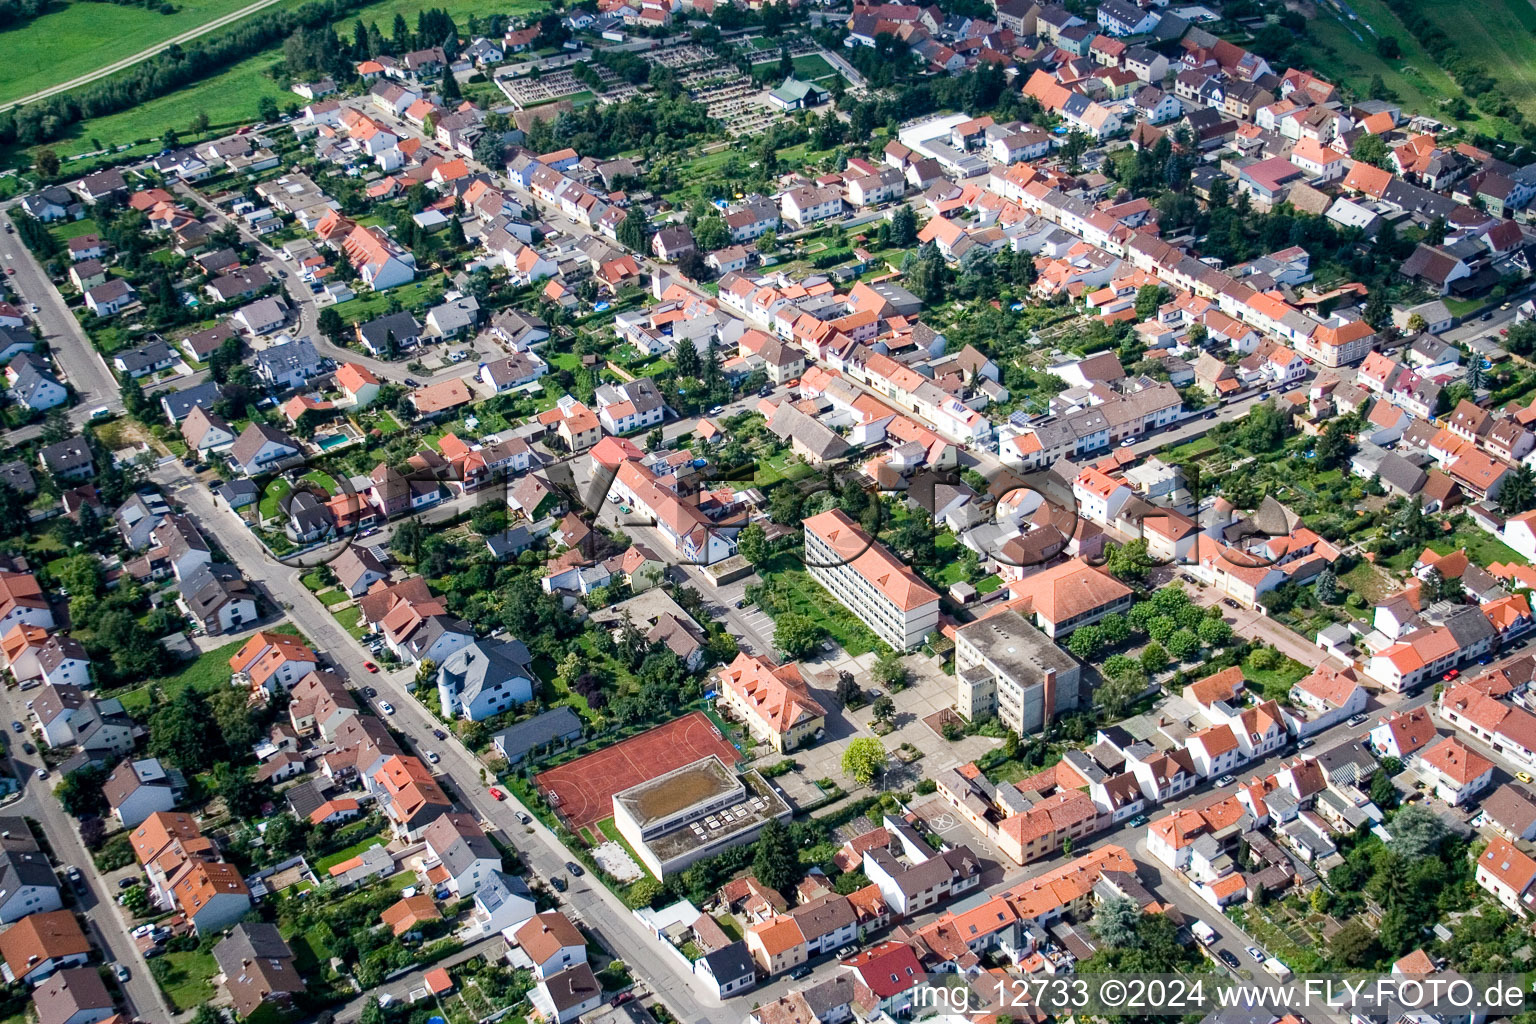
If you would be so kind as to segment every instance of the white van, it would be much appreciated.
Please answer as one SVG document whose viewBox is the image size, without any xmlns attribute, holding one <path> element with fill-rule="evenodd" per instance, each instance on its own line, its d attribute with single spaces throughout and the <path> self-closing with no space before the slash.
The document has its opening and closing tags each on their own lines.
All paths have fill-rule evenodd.
<svg viewBox="0 0 1536 1024">
<path fill-rule="evenodd" d="M 1197 919 L 1190 924 L 1190 930 L 1197 940 L 1204 945 L 1211 945 L 1218 941 L 1219 935 L 1205 922 Z"/>
</svg>

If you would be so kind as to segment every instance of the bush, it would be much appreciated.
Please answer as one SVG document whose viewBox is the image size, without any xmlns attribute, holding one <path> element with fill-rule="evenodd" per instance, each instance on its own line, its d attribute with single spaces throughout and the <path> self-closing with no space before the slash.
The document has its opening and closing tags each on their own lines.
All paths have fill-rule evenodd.
<svg viewBox="0 0 1536 1024">
<path fill-rule="evenodd" d="M 134 856 L 128 833 L 124 832 L 114 837 L 103 845 L 99 852 L 94 855 L 93 859 L 97 869 L 105 873 L 126 867 L 133 863 Z"/>
</svg>

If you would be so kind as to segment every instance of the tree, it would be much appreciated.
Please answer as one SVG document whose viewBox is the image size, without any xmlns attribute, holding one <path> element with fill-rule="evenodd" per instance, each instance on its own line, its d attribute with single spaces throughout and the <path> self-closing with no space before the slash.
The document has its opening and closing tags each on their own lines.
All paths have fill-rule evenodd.
<svg viewBox="0 0 1536 1024">
<path fill-rule="evenodd" d="M 1372 777 L 1369 790 L 1371 800 L 1380 808 L 1384 810 L 1390 810 L 1398 804 L 1398 794 L 1390 774 L 1379 767 Z"/>
<path fill-rule="evenodd" d="M 1513 516 L 1530 510 L 1536 506 L 1536 475 L 1528 464 L 1520 462 L 1513 471 L 1506 475 L 1500 489 L 1498 500 L 1502 511 L 1508 516 Z"/>
<path fill-rule="evenodd" d="M 1133 667 L 1112 677 L 1106 678 L 1095 691 L 1096 696 L 1103 707 L 1107 718 L 1111 720 L 1120 718 L 1131 701 L 1145 690 L 1148 684 L 1148 676 L 1144 670 L 1132 663 Z"/>
<path fill-rule="evenodd" d="M 34 158 L 34 168 L 41 177 L 48 179 L 54 178 L 59 174 L 61 163 L 60 158 L 52 148 L 46 148 L 37 152 Z"/>
<path fill-rule="evenodd" d="M 877 685 L 882 686 L 894 692 L 899 692 L 907 687 L 909 680 L 907 669 L 900 653 L 895 651 L 885 651 L 879 655 L 871 670 L 871 676 Z"/>
<path fill-rule="evenodd" d="M 1328 943 L 1331 958 L 1338 967 L 1363 968 L 1371 965 L 1379 958 L 1381 951 L 1376 934 L 1369 926 L 1357 918 L 1347 921 Z"/>
<path fill-rule="evenodd" d="M 725 247 L 730 244 L 729 231 L 721 217 L 710 215 L 698 219 L 692 227 L 695 243 L 700 251 L 711 252 Z"/>
<path fill-rule="evenodd" d="M 1428 329 L 1428 324 L 1424 317 L 1418 313 L 1413 313 L 1408 318 L 1404 327 L 1408 333 L 1417 334 L 1424 332 Z"/>
<path fill-rule="evenodd" d="M 872 706 L 873 721 L 882 724 L 889 724 L 894 717 L 896 709 L 894 701 L 889 695 L 883 695 L 876 699 Z"/>
<path fill-rule="evenodd" d="M 334 344 L 340 344 L 345 334 L 346 326 L 340 314 L 332 307 L 327 307 L 319 313 L 317 320 L 317 327 L 324 336 Z"/>
<path fill-rule="evenodd" d="M 458 82 L 451 69 L 445 67 L 439 89 L 440 95 L 445 101 L 462 99 L 462 94 Z"/>
<path fill-rule="evenodd" d="M 1166 651 L 1160 644 L 1152 642 L 1145 647 L 1139 659 L 1144 670 L 1153 675 L 1164 670 L 1168 664 L 1168 655 Z"/>
<path fill-rule="evenodd" d="M 754 845 L 755 851 L 752 863 L 753 873 L 761 884 L 775 890 L 784 890 L 794 884 L 801 876 L 798 860 L 797 846 L 788 829 L 775 819 L 764 824 Z"/>
<path fill-rule="evenodd" d="M 909 248 L 916 243 L 918 231 L 915 213 L 909 205 L 903 203 L 891 214 L 890 223 L 890 235 L 892 246 L 899 248 Z"/>
<path fill-rule="evenodd" d="M 1130 583 L 1140 582 L 1145 579 L 1152 565 L 1147 553 L 1147 540 L 1137 539 L 1130 542 L 1111 547 L 1107 561 L 1108 568 L 1112 574 L 1123 581 Z"/>
<path fill-rule="evenodd" d="M 1067 641 L 1066 646 L 1069 652 L 1079 659 L 1085 661 L 1092 661 L 1102 651 L 1104 644 L 1103 635 L 1096 625 L 1087 625 L 1077 629 Z"/>
<path fill-rule="evenodd" d="M 1421 803 L 1407 805 L 1397 812 L 1388 825 L 1388 830 L 1392 837 L 1388 847 L 1391 851 L 1412 861 L 1435 854 L 1446 835 L 1446 826 L 1434 813 Z"/>
<path fill-rule="evenodd" d="M 1100 902 L 1093 914 L 1090 926 L 1094 934 L 1108 947 L 1129 948 L 1136 944 L 1141 911 L 1136 902 L 1126 897 L 1112 896 Z"/>
<path fill-rule="evenodd" d="M 854 701 L 862 702 L 863 694 L 852 673 L 844 670 L 839 672 L 835 691 L 835 695 L 840 705 L 845 707 Z"/>
<path fill-rule="evenodd" d="M 652 905 L 663 890 L 662 884 L 655 879 L 647 876 L 632 884 L 626 891 L 624 895 L 625 905 L 632 910 L 646 908 Z M 777 820 L 770 823 L 777 825 Z"/>
<path fill-rule="evenodd" d="M 77 818 L 105 815 L 109 810 L 102 785 L 110 771 L 105 765 L 87 765 L 65 775 L 55 790 L 55 794 L 66 812 Z"/>
<path fill-rule="evenodd" d="M 737 537 L 738 551 L 747 561 L 755 566 L 764 564 L 769 557 L 770 553 L 765 530 L 759 523 L 752 523 L 741 530 Z"/>
<path fill-rule="evenodd" d="M 1204 617 L 1196 628 L 1196 634 L 1201 644 L 1207 647 L 1220 647 L 1229 642 L 1233 634 L 1231 626 L 1219 617 Z"/>
<path fill-rule="evenodd" d="M 827 632 L 822 624 L 804 615 L 796 613 L 786 613 L 778 617 L 774 634 L 774 644 L 784 656 L 790 659 L 798 659 L 811 655 Z"/>
<path fill-rule="evenodd" d="M 776 251 L 778 247 L 778 243 L 776 232 L 769 231 L 758 237 L 755 246 L 758 253 L 765 255 L 770 254 Z"/>
<path fill-rule="evenodd" d="M 868 785 L 883 771 L 888 759 L 888 754 L 880 740 L 873 737 L 859 737 L 851 741 L 843 753 L 841 763 L 842 771 L 860 785 Z"/>
<path fill-rule="evenodd" d="M 644 212 L 637 203 L 628 209 L 625 217 L 619 224 L 616 230 L 616 237 L 620 244 L 635 252 L 645 253 L 649 247 L 650 225 Z"/>
<path fill-rule="evenodd" d="M 1389 157 L 1388 148 L 1380 135 L 1363 134 L 1355 142 L 1351 148 L 1350 154 L 1353 159 L 1381 168 L 1386 168 Z"/>
<path fill-rule="evenodd" d="M 1145 284 L 1138 289 L 1135 299 L 1135 311 L 1138 320 L 1144 321 L 1151 318 L 1162 304 L 1167 292 L 1158 284 Z"/>
<path fill-rule="evenodd" d="M 1339 599 L 1339 591 L 1337 577 L 1332 569 L 1324 569 L 1317 578 L 1314 585 L 1317 599 L 1326 604 L 1336 603 Z"/>
</svg>

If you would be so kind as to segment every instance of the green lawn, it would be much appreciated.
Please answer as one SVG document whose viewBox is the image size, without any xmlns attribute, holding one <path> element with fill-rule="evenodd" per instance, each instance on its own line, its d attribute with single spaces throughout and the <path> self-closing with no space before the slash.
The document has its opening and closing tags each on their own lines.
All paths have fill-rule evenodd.
<svg viewBox="0 0 1536 1024">
<path fill-rule="evenodd" d="M 229 660 L 246 641 L 237 640 L 207 652 L 185 665 L 179 671 L 116 695 L 131 716 L 140 717 L 150 709 L 150 693 L 156 687 L 160 688 L 168 699 L 184 688 L 190 686 L 206 694 L 229 685 L 231 673 Z M 298 630 L 285 622 L 270 631 L 298 635 Z"/>
<path fill-rule="evenodd" d="M 259 514 L 264 521 L 280 514 L 282 505 L 292 491 L 292 487 L 284 477 L 277 477 L 266 486 L 258 505 Z"/>
<path fill-rule="evenodd" d="M 188 1011 L 211 1000 L 215 994 L 212 978 L 219 973 L 219 968 L 211 952 L 192 951 L 167 953 L 152 963 L 157 965 L 154 969 L 161 988 L 176 1012 Z"/>
<path fill-rule="evenodd" d="M 803 81 L 817 81 L 838 76 L 838 71 L 819 54 L 810 54 L 805 56 L 797 57 L 792 59 L 795 77 Z"/>
<path fill-rule="evenodd" d="M 355 323 L 372 319 L 386 312 L 392 298 L 398 301 L 402 309 L 412 310 L 435 304 L 441 299 L 444 289 L 444 283 L 442 277 L 434 276 L 428 279 L 420 280 L 384 292 L 359 294 L 357 298 L 337 304 L 333 307 L 346 323 Z"/>
<path fill-rule="evenodd" d="M 1508 563 L 1525 564 L 1525 560 L 1516 552 L 1491 535 L 1471 524 L 1457 530 L 1447 537 L 1430 541 L 1428 546 L 1440 554 L 1464 548 L 1472 561 L 1485 568 L 1494 563 Z"/>
<path fill-rule="evenodd" d="M 319 600 L 328 607 L 334 606 L 350 600 L 349 595 L 338 589 L 334 589 L 323 592 L 317 595 Z"/>
<path fill-rule="evenodd" d="M 0 102 L 7 102 L 68 80 L 128 56 L 246 6 L 249 0 L 176 0 L 174 14 L 164 15 L 150 7 L 73 1 L 49 4 L 49 12 L 5 33 L 7 59 L 0 63 Z M 298 0 L 283 0 L 286 6 L 298 6 Z"/>
<path fill-rule="evenodd" d="M 333 617 L 350 633 L 355 637 L 361 637 L 367 630 L 361 620 L 362 613 L 360 607 L 356 605 L 333 612 Z"/>
<path fill-rule="evenodd" d="M 1446 5 L 1424 4 L 1422 10 L 1480 69 L 1499 81 L 1503 93 L 1528 116 L 1536 115 L 1536 11 L 1527 0 L 1484 0 L 1470 7 L 1450 8 Z"/>
<path fill-rule="evenodd" d="M 767 579 L 771 579 L 780 587 L 791 611 L 807 616 L 825 627 L 829 635 L 852 656 L 885 649 L 885 645 L 854 615 L 811 578 L 803 563 L 794 555 L 780 554 L 771 561 L 770 567 L 761 573 Z"/>
<path fill-rule="evenodd" d="M 158 139 L 168 127 L 185 131 L 201 111 L 215 126 L 256 120 L 259 99 L 270 95 L 281 107 L 303 104 L 301 98 L 281 87 L 268 73 L 281 59 L 281 43 L 256 53 L 216 75 L 123 112 L 82 122 L 69 135 L 50 144 L 61 156 L 75 155 L 97 149 L 93 139 L 111 145 Z M 374 21 L 387 31 L 397 12 L 413 27 L 420 10 L 442 6 L 438 0 L 381 0 L 346 15 L 335 22 L 336 31 L 350 41 L 355 20 Z M 532 0 L 455 0 L 450 13 L 462 24 L 471 15 L 486 16 L 494 14 L 516 17 L 542 8 Z M 138 8 L 79 3 L 86 17 L 98 16 L 109 25 L 121 15 Z M 189 20 L 196 25 L 244 4 L 242 0 L 194 0 L 215 13 Z M 120 49 L 119 55 L 132 52 L 175 32 L 158 32 L 147 41 Z M 60 33 L 54 52 L 74 46 L 74 35 Z M 74 74 L 107 61 L 92 57 Z M 157 142 L 142 151 L 145 155 L 159 148 Z M 296 7 L 299 0 L 281 0 Z M 28 90 L 13 86 L 13 93 Z M 149 18 L 169 19 L 150 13 Z M 7 56 L 17 51 L 7 46 Z"/>
<path fill-rule="evenodd" d="M 1260 691 L 1265 699 L 1279 700 L 1285 697 L 1294 684 L 1308 674 L 1310 668 L 1290 658 L 1285 658 L 1276 668 L 1264 670 L 1257 669 L 1251 663 L 1251 655 L 1241 666 L 1243 674 L 1250 686 Z"/>
<path fill-rule="evenodd" d="M 327 878 L 330 868 L 360 854 L 373 845 L 387 845 L 389 838 L 387 831 L 382 830 L 376 834 L 369 836 L 350 846 L 313 862 L 313 869 L 316 876 L 323 880 Z"/>
<path fill-rule="evenodd" d="M 48 228 L 49 233 L 62 242 L 66 242 L 74 238 L 87 234 L 97 233 L 100 229 L 96 221 L 89 216 L 78 221 L 65 220 L 56 222 Z"/>
</svg>

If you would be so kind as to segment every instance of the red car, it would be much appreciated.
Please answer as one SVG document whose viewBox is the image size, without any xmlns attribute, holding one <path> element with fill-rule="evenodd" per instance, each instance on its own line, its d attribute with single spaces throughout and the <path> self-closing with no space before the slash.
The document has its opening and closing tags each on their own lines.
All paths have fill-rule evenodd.
<svg viewBox="0 0 1536 1024">
<path fill-rule="evenodd" d="M 497 801 L 505 801 L 505 793 L 498 788 L 493 786 L 488 789 L 489 794 Z"/>
<path fill-rule="evenodd" d="M 364 666 L 365 670 L 370 673 L 376 673 L 379 671 L 379 667 L 372 661 L 365 661 Z"/>
<path fill-rule="evenodd" d="M 4 269 L 7 275 L 14 275 L 15 271 L 14 267 L 8 267 Z"/>
<path fill-rule="evenodd" d="M 1459 677 L 1459 669 L 1452 669 L 1444 674 L 1442 677 L 1443 681 L 1449 681 Z"/>
</svg>

